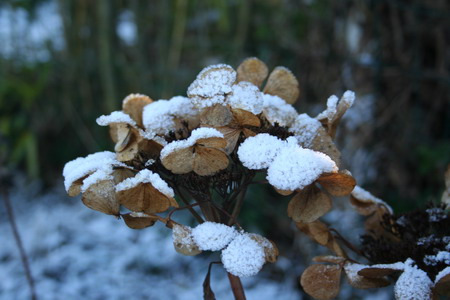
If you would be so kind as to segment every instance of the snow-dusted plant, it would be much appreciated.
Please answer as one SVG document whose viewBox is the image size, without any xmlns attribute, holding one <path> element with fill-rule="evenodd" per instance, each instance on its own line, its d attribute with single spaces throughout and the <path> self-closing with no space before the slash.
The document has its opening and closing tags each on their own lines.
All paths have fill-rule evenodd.
<svg viewBox="0 0 450 300">
<path fill-rule="evenodd" d="M 98 125 L 109 126 L 115 152 L 99 152 L 67 163 L 63 172 L 67 192 L 72 196 L 82 193 L 82 202 L 92 209 L 121 218 L 132 229 L 143 229 L 161 221 L 171 228 L 175 250 L 186 255 L 196 255 L 204 251 L 220 251 L 222 264 L 228 273 L 234 296 L 238 299 L 245 299 L 239 277 L 256 275 L 266 262 L 275 262 L 278 254 L 275 243 L 260 235 L 245 232 L 238 222 L 246 191 L 251 184 L 262 184 L 253 180 L 257 173 L 266 174 L 267 182 L 283 195 L 294 195 L 287 206 L 287 213 L 296 223 L 299 228 L 308 227 L 314 238 L 340 253 L 339 243 L 331 236 L 313 230 L 323 227 L 318 219 L 331 209 L 333 197 L 351 194 L 356 182 L 347 170 L 341 170 L 340 154 L 332 140 L 341 117 L 354 101 L 354 92 L 347 91 L 340 100 L 336 96 L 330 97 L 325 111 L 315 118 L 303 114 L 299 115 L 293 106 L 300 94 L 298 81 L 288 69 L 278 66 L 269 74 L 267 66 L 256 58 L 248 58 L 235 70 L 230 66 L 222 64 L 210 66 L 201 71 L 187 90 L 187 97 L 178 96 L 170 99 L 154 101 L 145 95 L 133 94 L 123 100 L 122 110 L 97 118 Z M 188 210 L 199 224 L 193 228 L 176 222 L 170 217 L 179 210 Z M 205 298 L 213 299 L 208 273 L 205 283 Z"/>
</svg>

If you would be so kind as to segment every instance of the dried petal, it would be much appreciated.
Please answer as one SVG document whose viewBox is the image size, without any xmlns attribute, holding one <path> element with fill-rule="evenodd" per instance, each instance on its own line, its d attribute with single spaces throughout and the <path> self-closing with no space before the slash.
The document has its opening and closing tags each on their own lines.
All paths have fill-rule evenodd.
<svg viewBox="0 0 450 300">
<path fill-rule="evenodd" d="M 223 134 L 226 141 L 227 141 L 227 145 L 224 149 L 224 151 L 228 154 L 232 153 L 235 148 L 241 134 L 241 129 L 237 129 L 225 126 L 224 127 L 220 127 L 216 128 L 217 130 Z"/>
<path fill-rule="evenodd" d="M 153 102 L 153 100 L 147 96 L 139 94 L 131 94 L 124 99 L 122 103 L 122 109 L 126 114 L 130 115 L 133 120 L 139 125 L 137 126 L 143 127 L 142 115 L 144 106 Z"/>
<path fill-rule="evenodd" d="M 218 104 L 211 107 L 208 107 L 204 109 L 200 117 L 200 121 L 202 125 L 207 126 L 218 127 L 227 125 L 232 121 L 233 117 L 233 116 L 229 108 L 226 106 Z"/>
<path fill-rule="evenodd" d="M 323 127 L 319 127 L 319 128 L 316 135 L 312 141 L 311 145 L 311 149 L 317 151 L 321 152 L 328 155 L 336 164 L 338 166 L 340 166 L 340 157 L 341 155 L 339 151 L 331 138 Z"/>
<path fill-rule="evenodd" d="M 115 123 L 110 125 L 111 127 L 115 127 L 115 135 L 116 144 L 114 149 L 116 152 L 120 152 L 124 150 L 127 145 L 129 144 L 132 136 L 132 132 L 131 129 L 129 125 L 124 123 Z"/>
<path fill-rule="evenodd" d="M 299 84 L 296 78 L 291 71 L 284 67 L 276 67 L 270 74 L 264 89 L 264 93 L 273 95 L 278 96 L 283 99 L 288 103 L 291 104 L 295 103 L 298 98 L 300 93 Z"/>
<path fill-rule="evenodd" d="M 400 271 L 402 271 L 397 268 L 388 266 L 387 264 L 385 267 L 375 267 L 373 266 L 364 268 L 357 272 L 358 275 L 363 276 L 369 278 L 382 278 L 386 276 L 388 276 L 396 272 Z"/>
<path fill-rule="evenodd" d="M 292 194 L 295 191 L 291 190 L 283 190 L 275 188 L 275 191 L 280 194 L 284 196 L 288 196 Z"/>
<path fill-rule="evenodd" d="M 192 228 L 183 225 L 175 224 L 172 229 L 172 234 L 174 247 L 177 252 L 189 256 L 193 256 L 198 254 L 202 252 L 197 245 L 193 239 L 191 234 L 192 232 Z"/>
<path fill-rule="evenodd" d="M 247 81 L 252 83 L 257 86 L 260 87 L 262 83 L 268 75 L 268 69 L 265 63 L 257 58 L 253 57 L 246 59 L 241 63 L 237 69 L 237 82 L 243 81 Z"/>
<path fill-rule="evenodd" d="M 334 256 L 328 255 L 324 255 L 322 256 L 317 256 L 313 258 L 313 261 L 318 262 L 325 263 L 340 264 L 344 262 L 346 258 Z"/>
<path fill-rule="evenodd" d="M 332 202 L 329 196 L 314 185 L 312 185 L 299 192 L 293 197 L 289 203 L 287 211 L 289 216 L 296 222 L 303 222 L 308 223 L 312 222 L 316 220 L 322 216 L 330 210 L 332 206 Z"/>
<path fill-rule="evenodd" d="M 319 220 L 310 223 L 296 222 L 296 226 L 303 232 L 320 244 L 326 246 L 331 236 L 328 227 L 324 223 Z"/>
<path fill-rule="evenodd" d="M 300 282 L 305 292 L 311 296 L 316 299 L 322 299 L 324 300 L 336 298 L 338 294 L 340 289 L 340 278 L 342 270 L 341 266 L 333 265 L 325 265 L 317 264 L 309 267 L 304 271 L 301 277 Z"/>
<path fill-rule="evenodd" d="M 225 139 L 224 138 L 214 137 L 209 137 L 211 138 L 206 138 L 198 139 L 196 142 L 197 145 L 206 147 L 217 148 L 223 148 L 225 147 L 227 143 Z"/>
<path fill-rule="evenodd" d="M 156 222 L 158 219 L 157 217 L 148 215 L 142 216 L 138 216 L 132 213 L 129 213 L 121 215 L 124 220 L 124 221 L 129 228 L 134 229 L 141 229 L 153 226 Z"/>
<path fill-rule="evenodd" d="M 106 214 L 113 215 L 119 215 L 119 202 L 115 194 L 115 189 L 113 180 L 101 180 L 89 186 L 84 192 L 82 196 L 82 202 L 88 207 Z"/>
<path fill-rule="evenodd" d="M 262 247 L 264 248 L 265 258 L 266 262 L 275 263 L 279 254 L 278 248 L 274 242 L 258 234 L 257 234 L 252 233 L 248 235 Z"/>
<path fill-rule="evenodd" d="M 126 168 L 119 168 L 114 170 L 113 175 L 115 184 L 117 184 L 128 178 L 134 177 L 136 173 L 131 170 Z"/>
<path fill-rule="evenodd" d="M 384 287 L 389 285 L 391 283 L 387 279 L 383 278 L 370 278 L 358 275 L 358 271 L 368 266 L 354 263 L 347 262 L 344 267 L 344 270 L 347 276 L 347 278 L 351 286 L 361 289 L 376 288 Z"/>
<path fill-rule="evenodd" d="M 232 109 L 233 116 L 237 124 L 238 123 L 241 127 L 244 126 L 249 126 L 258 127 L 262 124 L 260 120 L 257 116 L 252 113 L 245 110 L 239 109 Z"/>
<path fill-rule="evenodd" d="M 73 197 L 78 195 L 81 191 L 81 187 L 83 183 L 84 179 L 85 179 L 90 175 L 87 175 L 73 182 L 69 188 L 67 192 L 69 196 Z"/>
<path fill-rule="evenodd" d="M 164 167 L 176 174 L 184 174 L 189 172 L 193 170 L 193 165 L 195 154 L 192 147 L 188 147 L 173 151 L 166 156 L 162 157 L 161 161 Z"/>
<path fill-rule="evenodd" d="M 356 183 L 355 179 L 350 175 L 344 173 L 338 172 L 340 173 L 325 173 L 320 176 L 317 181 L 332 195 L 336 197 L 349 195 L 355 187 Z"/>
<path fill-rule="evenodd" d="M 227 156 L 225 152 L 221 150 L 207 147 L 197 146 L 195 149 L 195 154 L 193 164 L 193 171 L 201 176 L 207 176 L 212 175 L 223 169 L 227 168 L 229 161 Z"/>
<path fill-rule="evenodd" d="M 450 267 L 447 267 L 439 273 L 436 277 L 435 282 L 435 290 L 438 294 L 443 295 L 449 297 L 450 295 Z"/>
</svg>

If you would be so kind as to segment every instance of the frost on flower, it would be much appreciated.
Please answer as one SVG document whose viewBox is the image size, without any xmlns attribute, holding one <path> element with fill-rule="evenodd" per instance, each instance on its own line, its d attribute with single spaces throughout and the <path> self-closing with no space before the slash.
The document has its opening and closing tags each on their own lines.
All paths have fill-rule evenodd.
<svg viewBox="0 0 450 300">
<path fill-rule="evenodd" d="M 212 222 L 205 222 L 195 227 L 192 231 L 192 237 L 194 241 L 198 246 L 200 250 L 206 250 L 217 251 L 222 249 L 226 247 L 235 237 L 237 233 L 234 228 L 223 224 Z"/>
<path fill-rule="evenodd" d="M 247 138 L 239 147 L 237 154 L 238 154 L 240 160 L 244 166 L 250 169 L 261 169 L 268 168 L 276 156 L 279 152 L 281 148 L 285 146 L 285 142 L 274 136 L 270 135 L 266 133 L 262 133 L 255 136 Z"/>
<path fill-rule="evenodd" d="M 405 267 L 404 271 L 400 276 L 397 281 L 394 287 L 394 292 L 396 299 L 400 300 L 405 299 L 412 300 L 416 300 L 431 299 L 431 288 L 433 287 L 433 283 L 425 272 L 413 264 L 412 260 L 405 261 Z"/>
<path fill-rule="evenodd" d="M 238 234 L 230 244 L 222 252 L 221 257 L 223 265 L 228 272 L 236 276 L 245 277 L 256 275 L 261 269 L 265 262 L 265 255 L 264 248 L 249 236 L 251 235 L 245 234 Z"/>
<path fill-rule="evenodd" d="M 327 119 L 330 121 L 333 119 L 337 112 L 337 106 L 338 100 L 339 100 L 337 96 L 333 95 L 329 97 L 327 101 L 327 109 L 318 115 L 316 118 L 320 120 L 323 119 Z"/>
<path fill-rule="evenodd" d="M 242 109 L 250 112 L 256 115 L 262 112 L 264 101 L 262 95 L 258 87 L 249 82 L 243 81 L 237 84 L 233 85 L 231 94 L 227 98 L 227 103 L 233 108 L 238 109 Z"/>
<path fill-rule="evenodd" d="M 356 185 L 351 193 L 352 198 L 351 201 L 352 205 L 356 206 L 356 207 L 360 206 L 369 209 L 368 205 L 370 204 L 377 205 L 381 205 L 385 207 L 391 214 L 393 213 L 393 209 L 384 201 L 374 196 L 374 195 L 357 185 L 357 187 Z"/>
<path fill-rule="evenodd" d="M 163 180 L 161 178 L 158 174 L 154 173 L 147 169 L 143 169 L 132 178 L 128 178 L 116 185 L 116 191 L 118 192 L 131 189 L 142 183 L 149 183 L 156 189 L 160 192 L 168 197 L 174 197 L 174 193 L 173 189 L 169 187 L 167 183 Z"/>
<path fill-rule="evenodd" d="M 302 189 L 316 180 L 321 174 L 331 172 L 337 172 L 338 169 L 334 161 L 333 161 L 325 154 L 308 149 L 305 149 L 298 146 L 289 146 L 282 149 L 271 164 L 268 170 L 267 178 L 270 184 L 276 188 L 282 190 L 291 190 Z"/>
<path fill-rule="evenodd" d="M 225 95 L 229 94 L 232 90 L 232 86 L 236 79 L 236 73 L 231 66 L 223 64 L 208 66 L 200 72 L 194 82 L 188 88 L 187 94 L 197 108 L 203 108 L 223 103 L 225 99 Z"/>
<path fill-rule="evenodd" d="M 273 125 L 276 123 L 280 126 L 289 126 L 293 123 L 297 116 L 297 113 L 293 106 L 287 103 L 281 98 L 277 96 L 267 94 L 263 94 L 264 104 L 263 112 L 268 121 Z"/>
<path fill-rule="evenodd" d="M 194 241 L 192 235 L 192 228 L 183 225 L 175 224 L 172 229 L 173 243 L 176 251 L 184 255 L 192 256 L 201 253 L 201 251 L 198 246 Z"/>
<path fill-rule="evenodd" d="M 295 134 L 295 137 L 300 145 L 307 148 L 311 147 L 312 144 L 315 137 L 317 136 L 319 129 L 323 125 L 316 119 L 310 117 L 305 113 L 299 115 L 295 120 L 289 129 L 289 131 Z"/>
<path fill-rule="evenodd" d="M 136 122 L 127 114 L 121 111 L 115 111 L 108 115 L 103 115 L 99 117 L 96 121 L 98 125 L 103 126 L 107 126 L 114 123 L 123 123 L 128 124 L 132 126 L 136 126 Z"/>
<path fill-rule="evenodd" d="M 175 118 L 182 118 L 188 120 L 197 114 L 189 99 L 181 96 L 177 96 L 167 100 L 159 100 L 151 103 L 145 106 L 143 112 L 143 123 L 147 133 L 147 135 L 164 135 L 176 129 Z"/>
<path fill-rule="evenodd" d="M 116 160 L 116 156 L 114 152 L 106 151 L 91 154 L 85 157 L 80 157 L 67 163 L 66 164 L 63 170 L 64 182 L 65 188 L 69 195 L 74 196 L 78 194 L 82 190 L 80 190 L 83 180 L 86 180 L 86 177 L 91 174 L 98 170 L 102 170 L 110 175 L 110 170 L 112 166 L 120 166 L 124 165 Z M 101 175 L 100 173 L 95 176 Z"/>
</svg>

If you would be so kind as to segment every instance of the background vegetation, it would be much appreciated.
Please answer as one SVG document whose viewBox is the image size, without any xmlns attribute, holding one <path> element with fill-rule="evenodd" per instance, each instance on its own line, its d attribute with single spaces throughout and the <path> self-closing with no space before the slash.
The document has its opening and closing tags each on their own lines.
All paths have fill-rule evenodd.
<svg viewBox="0 0 450 300">
<path fill-rule="evenodd" d="M 349 158 L 354 158 L 359 149 L 364 149 L 371 161 L 358 160 L 361 182 L 376 194 L 401 208 L 422 203 L 440 195 L 443 189 L 443 172 L 450 159 L 450 38 L 450 4 L 444 0 L 382 0 L 346 1 L 314 0 L 213 1 L 185 0 L 158 1 L 122 0 L 9 0 L 0 2 L 0 32 L 2 43 L 0 50 L 0 161 L 4 171 L 25 172 L 29 178 L 40 178 L 48 187 L 60 181 L 62 167 L 68 160 L 100 150 L 111 149 L 107 131 L 95 124 L 95 117 L 120 109 L 121 101 L 128 93 L 146 93 L 155 100 L 185 93 L 188 85 L 205 65 L 221 62 L 236 66 L 247 56 L 257 56 L 271 67 L 282 65 L 289 67 L 299 78 L 302 92 L 296 108 L 314 115 L 323 108 L 329 95 L 351 89 L 362 99 L 372 99 L 369 118 L 361 120 L 357 128 L 347 127 L 340 131 L 339 142 Z M 351 171 L 356 167 L 347 159 Z"/>
</svg>

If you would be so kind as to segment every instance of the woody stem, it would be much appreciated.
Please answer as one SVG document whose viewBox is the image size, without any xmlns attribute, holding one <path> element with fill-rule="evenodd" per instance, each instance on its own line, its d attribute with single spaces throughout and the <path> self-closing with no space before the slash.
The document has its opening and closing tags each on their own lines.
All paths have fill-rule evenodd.
<svg viewBox="0 0 450 300">
<path fill-rule="evenodd" d="M 229 280 L 233 293 L 234 296 L 236 300 L 244 300 L 246 299 L 244 291 L 240 278 L 231 274 L 227 272 L 227 273 Z"/>
</svg>

